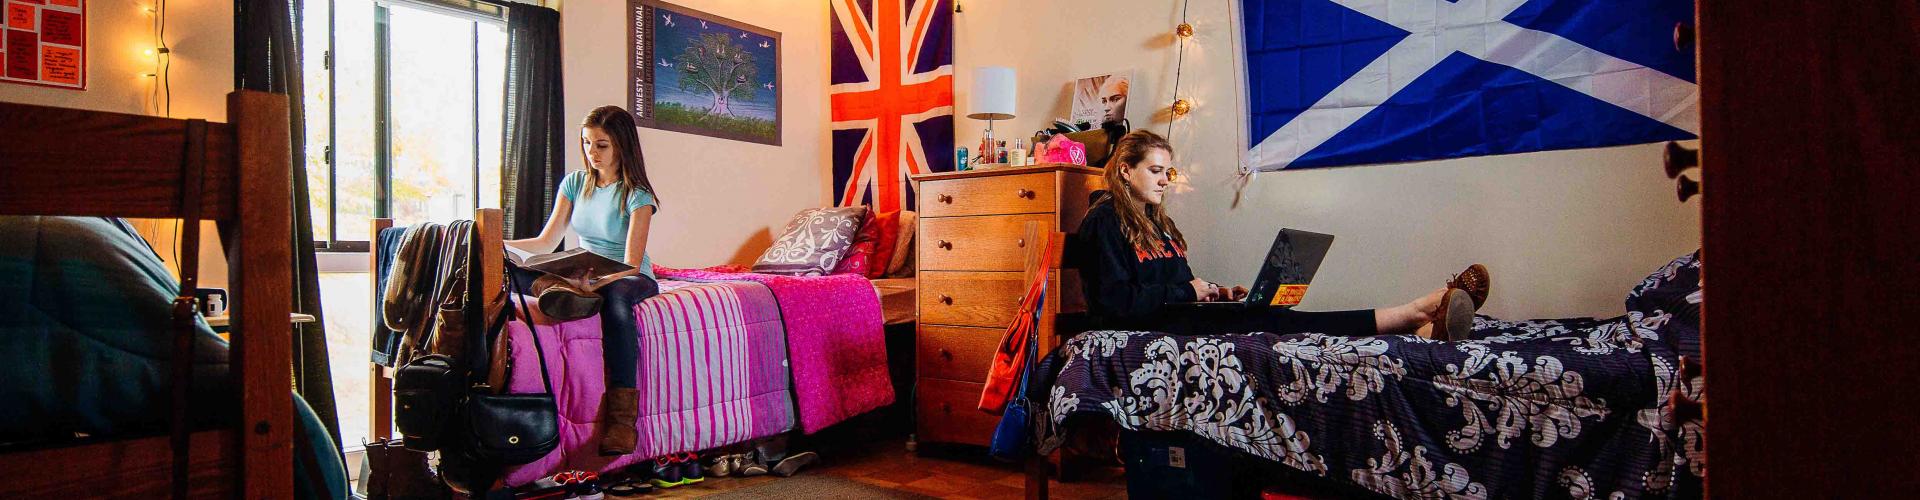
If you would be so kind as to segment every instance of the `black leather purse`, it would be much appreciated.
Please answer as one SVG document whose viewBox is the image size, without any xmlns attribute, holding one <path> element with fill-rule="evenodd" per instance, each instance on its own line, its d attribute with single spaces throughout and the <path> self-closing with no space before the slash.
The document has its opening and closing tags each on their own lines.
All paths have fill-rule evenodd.
<svg viewBox="0 0 1920 500">
<path fill-rule="evenodd" d="M 559 442 L 557 409 L 543 348 L 536 333 L 532 336 L 545 392 L 534 394 L 495 394 L 493 388 L 478 384 L 467 397 L 465 429 L 468 433 L 468 452 L 476 458 L 511 465 L 525 464 L 545 456 L 556 448 Z M 527 324 L 530 333 L 534 333 L 530 312 L 523 300 L 519 305 L 521 320 Z M 525 290 L 509 271 L 508 277 L 511 291 L 520 292 Z"/>
</svg>

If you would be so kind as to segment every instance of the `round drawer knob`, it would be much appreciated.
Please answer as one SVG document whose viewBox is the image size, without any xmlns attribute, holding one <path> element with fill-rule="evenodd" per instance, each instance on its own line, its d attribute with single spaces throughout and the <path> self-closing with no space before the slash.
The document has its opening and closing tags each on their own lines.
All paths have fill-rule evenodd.
<svg viewBox="0 0 1920 500">
<path fill-rule="evenodd" d="M 1021 198 L 1030 199 L 1035 199 L 1036 193 L 1032 190 L 1023 188 L 1017 191 L 1017 196 Z"/>
<path fill-rule="evenodd" d="M 949 204 L 953 203 L 953 196 L 948 194 L 941 194 L 937 196 L 937 200 L 941 203 Z"/>
<path fill-rule="evenodd" d="M 939 356 L 944 359 L 951 360 L 952 358 L 952 353 L 948 349 L 944 348 L 940 348 L 938 351 Z"/>
<path fill-rule="evenodd" d="M 940 410 L 944 413 L 951 413 L 951 405 L 948 403 L 940 403 Z"/>
<path fill-rule="evenodd" d="M 953 299 L 950 295 L 941 294 L 938 298 L 939 302 L 945 305 L 953 305 Z"/>
<path fill-rule="evenodd" d="M 953 245 L 950 241 L 944 240 L 938 240 L 936 245 L 940 248 L 944 250 L 952 250 Z"/>
<path fill-rule="evenodd" d="M 1019 247 L 1024 248 L 1026 243 L 1023 237 L 1022 239 L 1017 239 L 1016 242 L 1017 247 Z"/>
</svg>

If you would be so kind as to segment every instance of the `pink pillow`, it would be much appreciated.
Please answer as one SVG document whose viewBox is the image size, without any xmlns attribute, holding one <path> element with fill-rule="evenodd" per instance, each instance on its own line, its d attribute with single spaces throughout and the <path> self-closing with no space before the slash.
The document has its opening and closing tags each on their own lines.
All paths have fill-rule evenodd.
<svg viewBox="0 0 1920 500">
<path fill-rule="evenodd" d="M 855 238 L 846 256 L 830 274 L 852 274 L 867 275 L 874 266 L 874 255 L 878 244 L 879 230 L 879 219 L 869 212 Z"/>
</svg>

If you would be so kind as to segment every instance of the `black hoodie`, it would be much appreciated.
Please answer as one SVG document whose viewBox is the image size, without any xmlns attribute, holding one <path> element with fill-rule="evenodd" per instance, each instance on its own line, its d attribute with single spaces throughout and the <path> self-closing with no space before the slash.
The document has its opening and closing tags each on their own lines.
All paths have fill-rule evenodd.
<svg viewBox="0 0 1920 500">
<path fill-rule="evenodd" d="M 1080 272 L 1091 315 L 1098 321 L 1113 326 L 1146 322 L 1157 316 L 1167 304 L 1197 301 L 1196 293 L 1190 282 L 1194 277 L 1185 254 L 1185 248 L 1173 242 L 1169 233 L 1160 227 L 1161 249 L 1136 249 L 1127 237 L 1113 203 L 1103 190 L 1092 193 L 1093 204 L 1077 231 L 1073 262 Z"/>
</svg>

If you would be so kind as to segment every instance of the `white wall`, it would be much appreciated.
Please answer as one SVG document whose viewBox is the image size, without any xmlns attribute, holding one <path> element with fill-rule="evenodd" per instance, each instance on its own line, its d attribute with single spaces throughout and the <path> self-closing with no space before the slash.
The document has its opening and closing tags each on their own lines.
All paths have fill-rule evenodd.
<svg viewBox="0 0 1920 500">
<path fill-rule="evenodd" d="M 92 2 L 87 8 L 87 88 L 81 91 L 0 82 L 0 101 L 136 114 L 162 114 L 148 96 L 158 79 L 141 76 L 154 71 L 153 58 L 142 53 L 153 46 L 152 18 L 143 9 L 153 1 Z M 233 2 L 222 0 L 173 0 L 168 2 L 167 39 L 171 52 L 171 117 L 226 121 L 226 95 L 233 90 Z M 205 286 L 220 287 L 227 283 L 224 256 L 211 223 L 202 226 L 201 278 Z M 176 234 L 175 222 L 145 220 L 134 222 L 169 263 L 173 261 L 173 238 L 158 236 Z"/>
<path fill-rule="evenodd" d="M 651 179 L 662 201 L 661 212 L 655 216 L 647 250 L 655 263 L 675 267 L 697 267 L 727 263 L 751 263 L 779 234 L 789 217 L 803 208 L 829 205 L 831 189 L 829 131 L 827 127 L 828 3 L 776 0 L 682 0 L 674 3 L 781 33 L 782 146 L 772 146 L 644 128 L 639 131 Z M 627 103 L 627 2 L 610 0 L 572 0 L 561 3 L 565 103 L 569 137 L 578 133 L 575 127 L 593 107 Z M 566 164 L 570 170 L 582 169 L 579 149 L 569 148 Z"/>
<path fill-rule="evenodd" d="M 1188 46 L 1180 93 L 1198 103 L 1195 111 L 1175 124 L 1171 136 L 1184 179 L 1168 206 L 1189 239 L 1194 272 L 1217 282 L 1249 283 L 1276 230 L 1282 226 L 1337 234 L 1338 239 L 1302 308 L 1313 310 L 1363 308 L 1400 303 L 1440 286 L 1446 277 L 1475 261 L 1490 266 L 1495 288 L 1485 313 L 1512 318 L 1620 314 L 1625 292 L 1653 269 L 1700 246 L 1699 205 L 1677 203 L 1672 184 L 1661 172 L 1659 146 L 1650 145 L 1259 174 L 1240 191 L 1237 165 L 1246 143 L 1243 79 L 1240 75 L 1237 0 L 1192 1 L 1187 16 L 1198 32 Z M 1071 79 L 1129 69 L 1136 72 L 1128 116 L 1136 126 L 1167 132 L 1166 106 L 1172 102 L 1177 49 L 1171 29 L 1179 23 L 1181 2 L 1161 0 L 1065 0 L 1055 1 L 959 0 L 965 11 L 956 16 L 957 114 L 966 115 L 972 67 L 992 65 L 1015 66 L 1021 83 L 1017 119 L 997 124 L 1003 138 L 1024 135 L 1069 112 L 1068 83 Z M 984 122 L 957 119 L 959 145 L 977 143 Z"/>
</svg>

